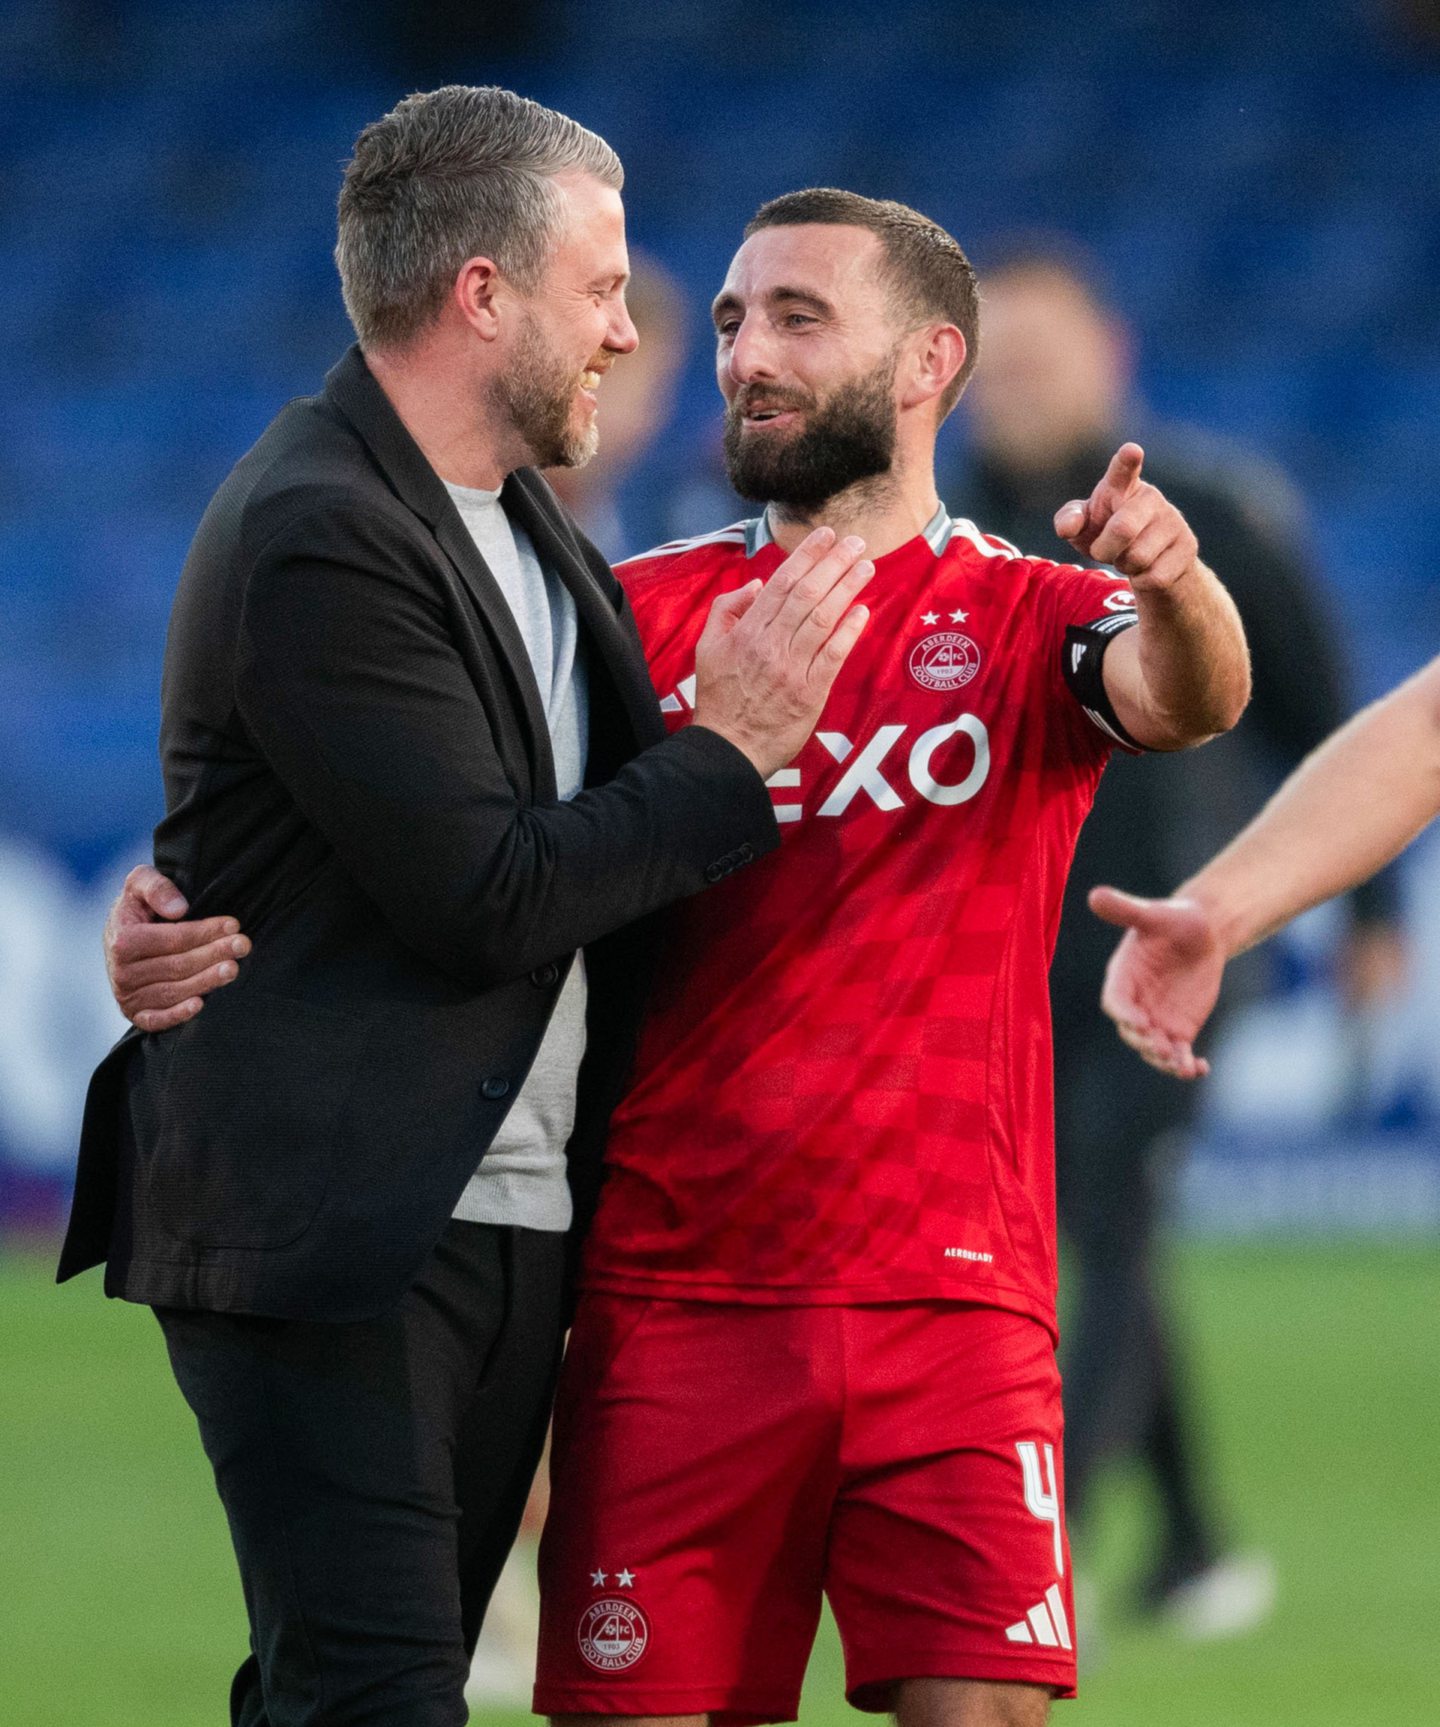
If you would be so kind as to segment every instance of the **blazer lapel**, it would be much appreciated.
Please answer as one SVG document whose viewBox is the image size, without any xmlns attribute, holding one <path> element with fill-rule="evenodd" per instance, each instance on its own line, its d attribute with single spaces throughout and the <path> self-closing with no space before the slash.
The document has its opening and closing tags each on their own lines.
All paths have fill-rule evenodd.
<svg viewBox="0 0 1440 1727">
<path fill-rule="evenodd" d="M 445 496 L 446 512 L 434 526 L 437 540 L 455 567 L 496 642 L 525 715 L 530 759 L 538 801 L 549 802 L 556 796 L 554 763 L 548 722 L 528 652 L 508 601 L 480 554 L 448 492 Z"/>
<path fill-rule="evenodd" d="M 369 371 L 357 344 L 332 368 L 325 381 L 326 395 L 361 436 L 400 499 L 428 525 L 457 573 L 492 638 L 525 723 L 525 740 L 537 801 L 548 801 L 555 796 L 554 766 L 548 724 L 527 650 L 508 602 L 480 554 L 448 492 Z"/>
<path fill-rule="evenodd" d="M 637 742 L 646 746 L 664 736 L 656 695 L 642 653 L 637 652 L 633 624 L 628 628 L 586 562 L 578 540 L 563 509 L 548 486 L 534 470 L 519 470 L 508 478 L 502 498 L 514 521 L 528 533 L 544 566 L 555 572 L 572 596 L 589 646 L 599 655 L 620 696 Z"/>
</svg>

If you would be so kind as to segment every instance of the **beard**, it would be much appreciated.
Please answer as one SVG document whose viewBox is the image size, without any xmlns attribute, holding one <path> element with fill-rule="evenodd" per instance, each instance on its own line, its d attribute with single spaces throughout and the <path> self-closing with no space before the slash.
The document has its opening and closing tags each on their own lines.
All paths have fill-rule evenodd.
<svg viewBox="0 0 1440 1727">
<path fill-rule="evenodd" d="M 871 371 L 836 387 L 824 401 L 756 386 L 741 391 L 726 408 L 723 445 L 729 483 L 742 498 L 812 512 L 856 483 L 888 474 L 893 466 L 897 434 L 897 414 L 893 393 L 896 364 L 893 354 Z M 742 416 L 756 405 L 807 410 L 810 417 L 805 429 L 792 436 L 745 430 Z"/>
<path fill-rule="evenodd" d="M 576 370 L 557 353 L 532 317 L 525 323 L 511 366 L 495 380 L 493 390 L 495 401 L 530 453 L 531 464 L 537 467 L 579 467 L 590 461 L 598 447 L 598 427 L 593 417 L 578 428 L 572 423 L 578 379 Z"/>
</svg>

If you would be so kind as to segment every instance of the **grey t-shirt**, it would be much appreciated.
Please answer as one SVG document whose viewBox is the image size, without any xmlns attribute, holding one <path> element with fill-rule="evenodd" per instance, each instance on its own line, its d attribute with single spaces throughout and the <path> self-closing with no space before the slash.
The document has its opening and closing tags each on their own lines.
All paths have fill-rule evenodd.
<svg viewBox="0 0 1440 1727">
<path fill-rule="evenodd" d="M 565 1231 L 572 1220 L 572 1204 L 566 1176 L 565 1147 L 573 1127 L 578 1073 L 585 1046 L 586 981 L 582 954 L 576 956 L 529 1074 L 478 1169 L 463 1192 L 453 1215 L 462 1220 Z M 446 485 L 479 551 L 506 598 L 526 648 L 550 731 L 558 796 L 571 799 L 584 783 L 588 712 L 587 689 L 574 600 L 557 577 L 543 569 L 528 535 L 513 525 L 499 502 L 499 492 Z"/>
</svg>

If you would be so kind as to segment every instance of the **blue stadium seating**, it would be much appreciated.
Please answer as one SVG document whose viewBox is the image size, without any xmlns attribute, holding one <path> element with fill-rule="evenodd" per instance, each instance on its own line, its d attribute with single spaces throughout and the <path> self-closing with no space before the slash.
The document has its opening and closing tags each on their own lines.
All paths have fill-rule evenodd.
<svg viewBox="0 0 1440 1727">
<path fill-rule="evenodd" d="M 949 224 L 979 257 L 1005 231 L 1038 224 L 1073 229 L 1101 254 L 1143 339 L 1145 388 L 1157 410 L 1254 443 L 1286 464 L 1308 497 L 1331 574 L 1374 642 L 1373 676 L 1415 649 L 1414 621 L 1429 619 L 1440 543 L 1434 447 L 1440 416 L 1440 79 L 1363 0 L 1223 0 L 1180 10 L 1169 0 L 976 0 L 971 4 L 686 0 L 641 10 L 618 0 L 548 1 L 520 58 L 497 59 L 482 29 L 455 47 L 454 78 L 510 82 L 598 127 L 626 157 L 632 234 L 676 269 L 701 309 L 720 280 L 739 226 L 762 198 L 799 184 L 836 183 L 911 200 Z M 335 186 L 356 130 L 410 86 L 384 55 L 384 20 L 401 30 L 405 8 L 382 8 L 363 26 L 324 0 L 139 0 L 107 9 L 14 0 L 0 18 L 0 253 L 6 339 L 0 346 L 0 824 L 63 850 L 77 865 L 153 817 L 155 692 L 164 615 L 188 538 L 209 492 L 286 396 L 311 389 L 348 338 L 330 257 Z M 677 422 L 699 468 L 716 413 L 701 312 Z M 684 468 L 672 450 L 656 490 Z"/>
</svg>

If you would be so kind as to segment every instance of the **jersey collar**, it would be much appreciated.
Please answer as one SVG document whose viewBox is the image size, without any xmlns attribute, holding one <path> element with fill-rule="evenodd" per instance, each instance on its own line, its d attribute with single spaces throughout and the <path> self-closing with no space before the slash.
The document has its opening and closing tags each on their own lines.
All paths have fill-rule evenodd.
<svg viewBox="0 0 1440 1727">
<path fill-rule="evenodd" d="M 924 539 L 934 554 L 938 556 L 944 551 L 952 536 L 955 524 L 942 503 L 917 537 Z M 744 522 L 746 558 L 751 559 L 764 548 L 774 543 L 767 507 L 760 515 Z"/>
</svg>

